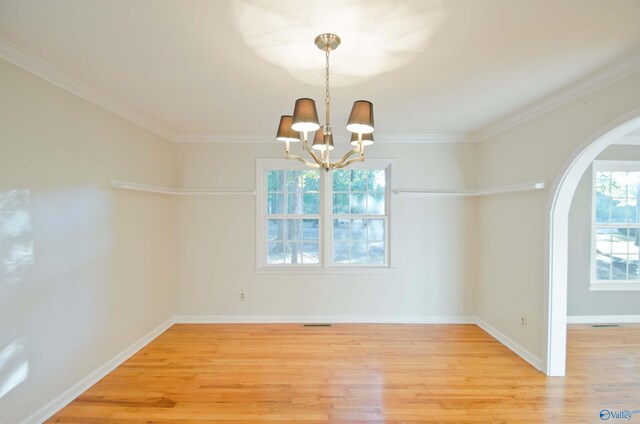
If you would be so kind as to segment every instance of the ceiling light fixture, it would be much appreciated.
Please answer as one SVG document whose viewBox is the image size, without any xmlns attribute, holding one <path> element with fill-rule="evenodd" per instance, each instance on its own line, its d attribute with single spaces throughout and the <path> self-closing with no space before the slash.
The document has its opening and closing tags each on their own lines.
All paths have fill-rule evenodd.
<svg viewBox="0 0 640 424">
<path fill-rule="evenodd" d="M 347 130 L 352 133 L 350 144 L 356 146 L 335 162 L 330 162 L 330 151 L 334 149 L 332 128 L 330 124 L 329 56 L 331 51 L 336 49 L 340 44 L 341 40 L 336 34 L 326 33 L 315 37 L 315 44 L 321 50 L 325 51 L 326 60 L 325 77 L 325 126 L 320 126 L 314 99 L 302 98 L 296 100 L 293 115 L 281 115 L 276 140 L 285 142 L 285 158 L 299 161 L 312 168 L 321 168 L 326 170 L 343 168 L 355 162 L 361 162 L 365 161 L 364 147 L 373 144 L 373 134 L 374 129 L 373 106 L 371 102 L 364 100 L 355 101 L 346 126 Z M 303 149 L 310 154 L 314 162 L 309 161 L 299 156 L 290 154 L 290 142 L 302 142 Z M 311 148 L 308 145 L 308 133 L 316 131 Z M 350 158 L 354 155 L 358 157 Z"/>
</svg>

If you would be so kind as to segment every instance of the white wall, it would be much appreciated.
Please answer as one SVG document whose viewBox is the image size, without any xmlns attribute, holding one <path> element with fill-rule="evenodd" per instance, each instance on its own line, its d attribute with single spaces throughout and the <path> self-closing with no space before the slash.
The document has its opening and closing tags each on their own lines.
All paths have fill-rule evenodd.
<svg viewBox="0 0 640 424">
<path fill-rule="evenodd" d="M 608 316 L 619 315 L 640 315 L 640 291 L 590 291 L 591 245 L 592 209 L 592 170 L 590 166 L 583 176 L 576 190 L 571 206 L 569 218 L 569 234 L 568 307 L 568 316 L 577 316 L 602 315 Z M 640 146 L 620 145 L 612 145 L 598 156 L 597 160 L 640 160 Z"/>
<path fill-rule="evenodd" d="M 255 198 L 251 196 L 181 196 L 176 199 L 176 241 L 177 315 L 258 316 L 268 320 L 283 316 L 308 317 L 312 316 L 335 317 L 339 320 L 373 317 L 379 321 L 434 320 L 473 315 L 474 200 L 458 198 L 395 197 L 395 231 L 397 268 L 393 274 L 255 274 Z M 177 172 L 181 187 L 187 189 L 253 190 L 255 185 L 255 158 L 283 156 L 283 146 L 274 142 L 261 144 L 181 144 L 177 146 Z M 401 188 L 464 188 L 472 184 L 474 176 L 475 145 L 377 144 L 368 149 L 367 157 L 396 158 L 394 186 Z M 239 291 L 246 292 L 246 301 L 239 301 Z"/>
<path fill-rule="evenodd" d="M 552 190 L 482 197 L 478 202 L 478 258 L 477 313 L 484 320 L 541 359 L 544 355 L 545 343 L 543 325 L 547 279 L 547 218 Z M 567 165 L 569 159 L 578 146 L 601 128 L 632 110 L 640 106 L 640 73 L 635 73 L 480 143 L 478 150 L 478 181 L 481 186 L 498 186 L 545 179 L 551 186 Z M 520 328 L 520 315 L 527 315 L 528 325 L 526 329 Z"/>
<path fill-rule="evenodd" d="M 173 312 L 172 259 L 172 198 L 165 196 L 108 189 L 108 179 L 115 178 L 168 186 L 174 185 L 173 146 L 168 142 L 13 65 L 0 60 L 0 272 L 0 356 L 12 357 L 1 369 L 0 380 L 6 392 L 0 399 L 0 422 L 17 423 L 65 391 L 144 335 L 171 317 Z"/>
</svg>

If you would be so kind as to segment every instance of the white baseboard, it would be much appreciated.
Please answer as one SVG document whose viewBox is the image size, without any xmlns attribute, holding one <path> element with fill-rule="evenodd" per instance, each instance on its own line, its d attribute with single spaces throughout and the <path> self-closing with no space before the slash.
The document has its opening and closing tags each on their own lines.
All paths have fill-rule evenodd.
<svg viewBox="0 0 640 424">
<path fill-rule="evenodd" d="M 640 315 L 589 315 L 585 316 L 567 316 L 567 324 L 602 324 L 635 323 L 640 323 Z"/>
<path fill-rule="evenodd" d="M 42 423 L 59 411 L 81 394 L 108 374 L 138 351 L 147 345 L 166 330 L 173 325 L 173 319 L 170 319 L 154 329 L 125 349 L 99 368 L 78 382 L 47 404 L 21 422 L 21 424 L 38 424 Z"/>
<path fill-rule="evenodd" d="M 543 363 L 541 359 L 503 333 L 480 318 L 476 318 L 476 324 L 486 332 L 496 339 L 498 341 L 503 344 L 538 370 L 543 371 Z"/>
<path fill-rule="evenodd" d="M 217 323 L 221 324 L 246 323 L 266 324 L 281 323 L 329 323 L 333 324 L 344 323 L 354 324 L 354 323 L 387 324 L 474 324 L 477 318 L 470 316 L 450 316 L 416 317 L 392 316 L 388 317 L 382 316 L 327 316 L 323 315 L 317 316 L 286 316 L 266 315 L 252 316 L 230 315 L 179 315 L 174 317 L 174 323 L 205 324 L 210 324 Z"/>
</svg>

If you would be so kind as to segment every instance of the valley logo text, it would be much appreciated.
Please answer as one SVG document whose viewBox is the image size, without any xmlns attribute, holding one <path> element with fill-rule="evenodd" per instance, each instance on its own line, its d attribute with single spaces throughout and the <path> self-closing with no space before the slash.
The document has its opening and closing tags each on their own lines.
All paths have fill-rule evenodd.
<svg viewBox="0 0 640 424">
<path fill-rule="evenodd" d="M 630 420 L 636 414 L 640 415 L 640 410 L 623 410 L 617 411 L 606 409 L 602 409 L 599 414 L 601 420 L 605 421 L 611 419 L 623 419 Z"/>
</svg>

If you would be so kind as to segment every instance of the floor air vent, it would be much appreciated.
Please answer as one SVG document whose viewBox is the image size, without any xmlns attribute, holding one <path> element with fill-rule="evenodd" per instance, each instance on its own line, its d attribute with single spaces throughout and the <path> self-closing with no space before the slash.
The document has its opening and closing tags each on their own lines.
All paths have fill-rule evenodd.
<svg viewBox="0 0 640 424">
<path fill-rule="evenodd" d="M 304 327 L 331 327 L 332 325 L 333 324 L 323 323 L 319 323 L 317 324 L 303 324 Z"/>
<path fill-rule="evenodd" d="M 598 328 L 615 327 L 620 327 L 620 325 L 616 324 L 595 324 L 591 327 Z"/>
</svg>

